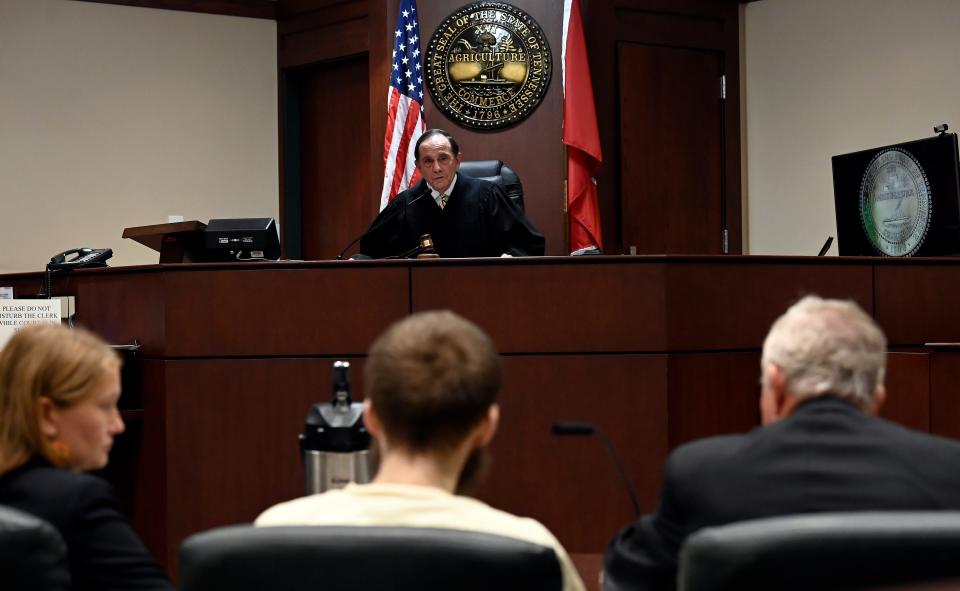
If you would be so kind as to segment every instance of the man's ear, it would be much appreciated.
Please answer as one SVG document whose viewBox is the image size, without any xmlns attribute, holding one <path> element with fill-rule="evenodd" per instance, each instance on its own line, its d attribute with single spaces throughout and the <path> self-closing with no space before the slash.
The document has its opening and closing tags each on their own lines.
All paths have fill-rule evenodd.
<svg viewBox="0 0 960 591">
<path fill-rule="evenodd" d="M 760 408 L 762 424 L 768 425 L 784 417 L 787 408 L 788 396 L 785 385 L 785 377 L 781 368 L 774 364 L 769 363 L 763 368 L 762 385 L 760 400 Z"/>
<path fill-rule="evenodd" d="M 871 408 L 868 410 L 868 414 L 877 415 L 887 399 L 887 392 L 885 386 L 881 383 L 877 387 L 873 397 Z"/>
<path fill-rule="evenodd" d="M 380 440 L 382 436 L 382 424 L 374 409 L 372 401 L 368 398 L 363 401 L 363 421 L 367 430 L 374 439 Z"/>
<path fill-rule="evenodd" d="M 482 420 L 477 432 L 476 447 L 483 447 L 489 444 L 493 438 L 498 427 L 500 415 L 499 405 L 494 402 L 488 409 L 486 414 Z"/>
<path fill-rule="evenodd" d="M 56 438 L 59 433 L 59 423 L 57 420 L 57 407 L 49 397 L 45 396 L 39 396 L 36 402 L 36 413 L 39 423 L 40 431 L 46 436 L 52 439 Z"/>
</svg>

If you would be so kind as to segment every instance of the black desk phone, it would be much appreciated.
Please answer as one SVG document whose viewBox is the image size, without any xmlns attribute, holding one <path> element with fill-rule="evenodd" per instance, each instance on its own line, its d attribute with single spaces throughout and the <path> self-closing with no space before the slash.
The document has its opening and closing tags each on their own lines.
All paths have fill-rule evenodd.
<svg viewBox="0 0 960 591">
<path fill-rule="evenodd" d="M 101 267 L 107 266 L 106 261 L 112 257 L 113 253 L 111 249 L 76 248 L 59 253 L 52 257 L 47 267 L 52 270 L 71 270 L 82 267 L 92 267 L 96 266 Z"/>
</svg>

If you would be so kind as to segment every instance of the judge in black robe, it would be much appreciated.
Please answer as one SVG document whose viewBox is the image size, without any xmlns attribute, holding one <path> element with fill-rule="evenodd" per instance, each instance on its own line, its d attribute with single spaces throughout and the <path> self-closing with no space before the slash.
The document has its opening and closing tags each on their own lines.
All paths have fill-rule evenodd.
<svg viewBox="0 0 960 591">
<path fill-rule="evenodd" d="M 455 140 L 443 130 L 429 130 L 422 135 L 415 147 L 416 164 L 424 179 L 411 188 L 398 194 L 377 217 L 361 240 L 360 253 L 373 258 L 380 258 L 400 255 L 418 246 L 421 234 L 430 234 L 437 254 L 443 257 L 484 257 L 544 255 L 545 239 L 497 184 L 458 173 L 461 157 Z M 441 208 L 437 201 L 440 193 L 448 194 L 445 207 Z"/>
<path fill-rule="evenodd" d="M 443 257 L 498 257 L 504 254 L 515 256 L 544 255 L 545 240 L 497 184 L 458 173 L 455 184 L 445 208 L 441 209 L 434 199 L 426 182 L 422 180 L 412 188 L 397 195 L 379 215 L 361 240 L 360 253 L 375 258 L 379 258 L 401 254 L 417 246 L 421 234 L 431 234 L 436 253 Z"/>
</svg>

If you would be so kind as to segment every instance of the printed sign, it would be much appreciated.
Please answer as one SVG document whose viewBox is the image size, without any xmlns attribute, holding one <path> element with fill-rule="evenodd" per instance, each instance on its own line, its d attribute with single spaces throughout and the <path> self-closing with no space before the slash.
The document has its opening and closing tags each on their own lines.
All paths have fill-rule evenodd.
<svg viewBox="0 0 960 591">
<path fill-rule="evenodd" d="M 0 300 L 0 349 L 22 327 L 31 324 L 43 323 L 48 324 L 61 324 L 61 301 L 57 299 L 10 299 L 8 300 Z"/>
</svg>

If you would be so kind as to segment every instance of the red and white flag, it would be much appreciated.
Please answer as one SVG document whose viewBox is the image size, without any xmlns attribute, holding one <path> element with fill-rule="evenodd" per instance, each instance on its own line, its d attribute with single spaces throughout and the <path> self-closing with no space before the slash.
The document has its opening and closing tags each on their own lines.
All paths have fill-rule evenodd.
<svg viewBox="0 0 960 591">
<path fill-rule="evenodd" d="M 423 75 L 420 48 L 420 34 L 415 0 L 401 0 L 394 34 L 393 63 L 388 94 L 388 105 L 387 122 L 384 143 L 384 172 L 380 206 L 381 211 L 395 195 L 419 181 L 419 174 L 415 166 L 414 147 L 417 140 L 426 129 L 423 114 Z"/>
<path fill-rule="evenodd" d="M 570 252 L 597 250 L 602 250 L 602 237 L 598 204 L 596 177 L 601 168 L 602 156 L 590 73 L 583 30 L 579 0 L 564 0 L 563 27 L 563 53 L 562 57 L 564 98 L 563 141 L 567 148 L 567 201 L 569 222 Z"/>
</svg>

